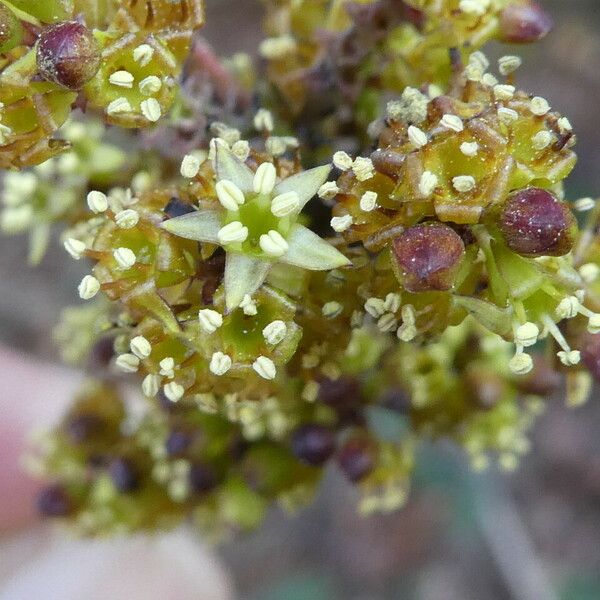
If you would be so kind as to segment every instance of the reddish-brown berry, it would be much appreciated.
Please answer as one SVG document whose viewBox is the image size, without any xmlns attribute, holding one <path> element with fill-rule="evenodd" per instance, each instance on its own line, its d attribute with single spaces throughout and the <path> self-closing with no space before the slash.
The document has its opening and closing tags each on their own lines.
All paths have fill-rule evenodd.
<svg viewBox="0 0 600 600">
<path fill-rule="evenodd" d="M 507 42 L 520 43 L 527 43 L 534 42 L 544 37 L 553 28 L 553 22 L 550 16 L 535 2 L 528 1 L 522 4 L 518 4 L 512 3 L 504 9 L 501 15 L 501 20 L 500 27 L 503 40 Z"/>
<path fill-rule="evenodd" d="M 568 206 L 560 201 L 552 194 L 546 190 L 538 188 L 527 188 L 510 195 L 501 213 L 499 225 L 507 245 L 516 253 L 526 256 L 561 256 L 567 254 L 572 248 L 576 231 L 576 222 Z"/>
<path fill-rule="evenodd" d="M 397 265 L 402 284 L 409 292 L 438 291 L 443 291 L 451 289 L 454 283 L 455 275 L 465 251 L 465 246 L 460 236 L 449 226 L 439 223 L 426 223 L 409 228 L 398 237 L 393 240 L 393 256 Z"/>
<path fill-rule="evenodd" d="M 45 79 L 72 90 L 79 90 L 98 73 L 101 58 L 99 46 L 91 31 L 83 25 L 74 21 L 60 23 L 47 27 L 41 34 L 38 41 L 36 59 L 40 75 Z"/>
</svg>

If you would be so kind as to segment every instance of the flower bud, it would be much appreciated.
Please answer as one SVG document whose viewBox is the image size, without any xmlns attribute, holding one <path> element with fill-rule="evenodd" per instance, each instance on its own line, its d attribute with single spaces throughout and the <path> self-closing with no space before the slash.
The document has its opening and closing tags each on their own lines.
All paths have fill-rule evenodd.
<svg viewBox="0 0 600 600">
<path fill-rule="evenodd" d="M 297 429 L 293 435 L 291 443 L 293 452 L 296 457 L 307 464 L 314 466 L 318 466 L 322 464 L 330 457 L 334 450 L 335 446 L 335 439 L 332 431 L 322 425 L 312 424 L 307 424 Z"/>
<path fill-rule="evenodd" d="M 47 27 L 41 34 L 38 41 L 36 59 L 39 72 L 43 78 L 69 89 L 74 90 L 80 89 L 97 74 L 101 59 L 99 46 L 91 31 L 83 25 L 74 21 L 60 23 Z"/>
<path fill-rule="evenodd" d="M 544 37 L 553 28 L 553 22 L 549 15 L 535 2 L 529 1 L 522 4 L 510 3 L 503 11 L 501 15 L 500 25 L 500 29 L 503 41 L 515 43 L 529 43 L 534 42 Z"/>
<path fill-rule="evenodd" d="M 23 33 L 21 23 L 12 11 L 5 5 L 0 2 L 0 53 L 6 53 L 21 43 Z"/>
<path fill-rule="evenodd" d="M 507 244 L 510 249 L 519 254 L 526 256 L 561 256 L 567 254 L 571 249 L 573 244 L 576 225 L 575 219 L 567 205 L 561 202 L 552 194 L 545 190 L 537 188 L 528 188 L 514 193 L 508 198 L 500 216 L 500 228 Z"/>
<path fill-rule="evenodd" d="M 374 449 L 371 442 L 366 439 L 353 438 L 344 443 L 337 457 L 339 467 L 347 478 L 352 482 L 357 482 L 365 478 L 373 469 L 375 463 L 374 456 Z"/>
<path fill-rule="evenodd" d="M 393 254 L 402 284 L 409 292 L 419 292 L 436 290 L 441 291 L 452 289 L 455 275 L 465 251 L 464 243 L 458 234 L 449 226 L 439 223 L 417 225 L 410 228 L 393 240 Z"/>
</svg>

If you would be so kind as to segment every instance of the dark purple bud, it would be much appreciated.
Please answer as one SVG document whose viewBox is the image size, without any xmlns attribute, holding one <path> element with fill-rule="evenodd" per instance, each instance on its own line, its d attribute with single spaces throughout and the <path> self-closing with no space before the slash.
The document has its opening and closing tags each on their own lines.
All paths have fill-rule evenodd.
<svg viewBox="0 0 600 600">
<path fill-rule="evenodd" d="M 135 467 L 130 461 L 124 458 L 118 458 L 110 462 L 108 470 L 110 476 L 116 489 L 122 493 L 126 493 L 134 491 L 139 487 L 139 477 Z"/>
<path fill-rule="evenodd" d="M 10 9 L 4 4 L 0 3 L 0 53 L 6 53 L 21 43 L 23 35 L 23 30 L 20 21 Z"/>
<path fill-rule="evenodd" d="M 409 228 L 398 237 L 393 240 L 393 253 L 403 286 L 410 292 L 436 291 L 444 291 L 452 288 L 455 276 L 465 251 L 465 246 L 460 236 L 449 226 L 439 223 L 428 223 Z"/>
<path fill-rule="evenodd" d="M 189 483 L 192 491 L 198 494 L 204 494 L 214 489 L 218 483 L 218 477 L 213 467 L 205 463 L 196 462 L 191 465 L 189 473 Z"/>
<path fill-rule="evenodd" d="M 169 218 L 173 218 L 181 216 L 189 213 L 194 212 L 194 207 L 190 204 L 183 201 L 176 197 L 172 197 L 164 208 L 164 212 Z"/>
<path fill-rule="evenodd" d="M 576 222 L 568 206 L 560 201 L 552 194 L 546 190 L 537 188 L 528 188 L 514 193 L 508 198 L 500 216 L 500 228 L 507 244 L 514 252 L 526 256 L 561 256 L 567 254 L 572 248 L 576 231 Z"/>
<path fill-rule="evenodd" d="M 38 70 L 42 77 L 47 80 L 72 90 L 79 90 L 96 75 L 100 66 L 101 59 L 99 46 L 91 31 L 83 25 L 74 21 L 60 23 L 47 27 L 41 34 L 38 41 L 36 58 Z"/>
<path fill-rule="evenodd" d="M 553 22 L 550 16 L 534 1 L 527 1 L 523 3 L 512 3 L 504 9 L 501 15 L 500 28 L 503 41 L 515 43 L 531 43 L 539 40 L 549 33 L 553 27 Z"/>
<path fill-rule="evenodd" d="M 68 515 L 72 511 L 73 507 L 72 503 L 66 491 L 62 485 L 58 484 L 54 484 L 42 489 L 37 496 L 37 510 L 42 516 L 49 517 L 63 517 Z"/>
<path fill-rule="evenodd" d="M 170 456 L 181 456 L 190 446 L 192 439 L 189 433 L 181 430 L 176 430 L 171 432 L 165 443 L 166 452 Z"/>
<path fill-rule="evenodd" d="M 313 424 L 307 424 L 297 429 L 292 436 L 291 445 L 292 451 L 298 459 L 312 466 L 318 466 L 327 461 L 334 451 L 335 447 L 335 440 L 333 432 L 329 429 L 321 425 Z"/>
<path fill-rule="evenodd" d="M 340 469 L 351 482 L 357 482 L 361 480 L 369 474 L 373 470 L 375 462 L 375 450 L 372 443 L 367 439 L 355 438 L 349 440 L 344 444 L 339 453 L 337 458 Z"/>
<path fill-rule="evenodd" d="M 68 436 L 73 444 L 81 444 L 101 434 L 104 428 L 104 422 L 99 416 L 92 414 L 78 414 L 68 419 L 65 427 Z"/>
</svg>

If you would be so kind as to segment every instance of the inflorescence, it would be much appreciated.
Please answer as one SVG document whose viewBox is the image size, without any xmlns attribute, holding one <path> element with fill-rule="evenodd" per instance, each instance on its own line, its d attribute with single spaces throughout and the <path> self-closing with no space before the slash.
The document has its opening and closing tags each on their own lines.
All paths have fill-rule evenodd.
<svg viewBox="0 0 600 600">
<path fill-rule="evenodd" d="M 66 309 L 55 334 L 65 360 L 86 369 L 91 377 L 58 427 L 40 436 L 27 464 L 49 482 L 39 498 L 39 509 L 47 516 L 66 517 L 85 535 L 170 527 L 187 518 L 215 536 L 256 527 L 273 501 L 290 510 L 310 502 L 326 465 L 333 462 L 360 491 L 360 510 L 366 513 L 392 510 L 405 503 L 420 442 L 447 437 L 464 449 L 475 471 L 493 464 L 512 471 L 529 448 L 528 433 L 549 397 L 565 382 L 569 405 L 585 402 L 594 376 L 600 379 L 600 208 L 590 197 L 570 202 L 562 186 L 576 162 L 572 125 L 546 99 L 519 89 L 515 78 L 522 58 L 508 52 L 493 66 L 480 48 L 490 39 L 512 44 L 535 42 L 551 30 L 551 20 L 536 3 L 525 0 L 479 0 L 265 1 L 267 38 L 260 44 L 256 65 L 246 54 L 221 61 L 202 40 L 189 41 L 203 20 L 200 1 L 111 2 L 100 13 L 92 0 L 69 12 L 61 2 L 23 2 L 0 4 L 1 83 L 0 164 L 7 168 L 35 167 L 4 175 L 0 224 L 5 233 L 31 232 L 31 262 L 41 262 L 54 222 L 68 223 L 60 238 L 69 257 L 90 265 L 77 290 L 83 304 Z M 123 400 L 123 384 L 134 381 L 144 402 L 141 408 Z M 103 123 L 148 130 L 143 134 L 106 132 Z M 69 117 L 75 106 L 86 111 L 86 119 Z"/>
</svg>

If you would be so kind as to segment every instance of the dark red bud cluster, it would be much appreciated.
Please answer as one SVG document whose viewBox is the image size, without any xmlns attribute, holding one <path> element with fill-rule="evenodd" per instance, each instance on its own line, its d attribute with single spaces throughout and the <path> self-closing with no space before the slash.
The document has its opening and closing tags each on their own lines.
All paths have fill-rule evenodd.
<svg viewBox="0 0 600 600">
<path fill-rule="evenodd" d="M 572 248 L 576 231 L 576 221 L 568 206 L 560 201 L 551 193 L 546 190 L 538 188 L 528 188 L 514 193 L 507 199 L 500 216 L 499 225 L 507 245 L 516 253 L 526 256 L 561 256 L 567 254 Z"/>
<path fill-rule="evenodd" d="M 79 90 L 97 74 L 101 59 L 99 46 L 92 32 L 85 26 L 75 21 L 69 21 L 60 23 L 47 27 L 41 34 L 38 41 L 36 59 L 39 73 L 45 79 L 72 90 Z"/>
<path fill-rule="evenodd" d="M 454 283 L 455 275 L 465 251 L 465 246 L 460 236 L 449 226 L 439 223 L 426 223 L 409 228 L 398 237 L 393 240 L 393 256 L 396 262 L 403 286 L 410 292 L 439 291 L 445 291 L 451 289 Z"/>
</svg>

